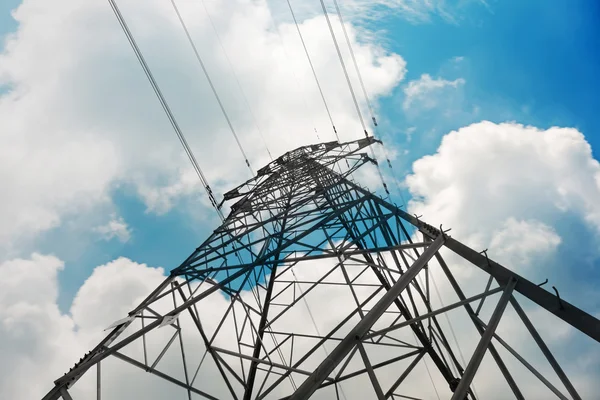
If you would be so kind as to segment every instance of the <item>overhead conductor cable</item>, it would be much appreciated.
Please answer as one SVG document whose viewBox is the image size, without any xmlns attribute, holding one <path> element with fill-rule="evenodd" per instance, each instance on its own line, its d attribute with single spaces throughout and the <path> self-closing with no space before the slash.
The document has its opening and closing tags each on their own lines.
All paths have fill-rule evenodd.
<svg viewBox="0 0 600 400">
<path fill-rule="evenodd" d="M 373 108 L 368 95 L 360 72 L 350 40 L 345 26 L 341 11 L 338 4 L 337 0 L 333 0 L 336 10 L 339 19 L 341 24 L 342 28 L 349 50 L 355 69 L 357 73 L 360 84 L 365 98 L 367 103 L 371 118 L 373 122 L 374 126 L 377 126 L 377 122 L 375 118 Z"/>
<path fill-rule="evenodd" d="M 161 91 L 128 27 L 117 5 L 114 0 L 108 0 L 109 3 L 127 38 L 133 49 L 136 56 L 148 79 L 160 103 L 184 149 L 206 192 L 212 205 L 221 219 L 223 220 L 223 215 L 218 206 L 218 204 L 207 180 L 185 138 Z"/>
<path fill-rule="evenodd" d="M 193 41 L 185 23 L 182 18 L 177 6 L 173 0 L 170 1 L 177 15 L 179 21 L 193 50 L 196 57 L 208 82 L 213 93 L 224 116 L 231 131 L 248 167 L 251 171 L 251 175 L 254 176 L 254 172 L 238 137 L 227 113 L 216 90 L 205 66 Z"/>
<path fill-rule="evenodd" d="M 302 34 L 300 29 L 292 6 L 290 0 L 286 0 L 293 19 L 298 33 L 305 53 L 307 57 L 310 67 L 319 91 L 321 97 L 333 129 L 335 135 L 338 142 L 340 142 L 340 140 L 328 106 L 321 86 L 317 76 L 310 56 L 308 51 Z"/>
<path fill-rule="evenodd" d="M 366 126 L 363 119 L 361 111 L 348 74 L 337 40 L 335 36 L 331 22 L 325 5 L 323 0 L 320 0 L 323 12 L 326 19 L 331 36 L 341 65 L 353 100 L 357 113 L 365 134 L 368 137 Z"/>
<path fill-rule="evenodd" d="M 324 1 L 325 0 L 320 0 L 321 7 L 326 20 L 341 66 L 343 70 L 346 81 L 351 94 L 352 99 L 364 133 L 365 137 L 369 137 L 366 127 L 356 96 L 349 77 L 348 72 L 339 47 Z M 387 195 L 391 196 L 380 169 L 373 148 L 369 147 L 372 157 L 375 162 L 378 174 L 383 187 Z"/>
<path fill-rule="evenodd" d="M 259 125 L 256 117 L 249 102 L 245 92 L 240 82 L 237 74 L 232 64 L 216 27 L 214 23 L 211 15 L 208 9 L 204 0 L 200 0 L 211 25 L 216 36 L 218 42 L 222 50 L 226 60 L 233 74 L 241 93 L 245 103 L 250 112 L 252 119 L 257 130 L 262 140 L 271 161 L 273 161 L 273 157 L 269 149 L 261 129 Z"/>
<path fill-rule="evenodd" d="M 310 113 L 309 114 L 308 105 L 306 99 L 306 90 L 302 90 L 299 83 L 298 78 L 293 68 L 285 69 L 290 72 L 298 90 L 302 92 L 302 99 L 304 107 L 306 114 L 311 116 L 311 118 L 314 129 L 315 134 L 319 143 L 320 139 L 314 120 L 314 116 Z M 269 16 L 274 29 L 277 35 L 282 48 L 284 55 L 289 63 L 291 59 L 286 48 L 284 41 L 279 30 L 279 28 L 273 17 L 271 12 L 268 12 Z M 335 132 L 335 128 L 334 126 L 334 134 Z"/>
<path fill-rule="evenodd" d="M 336 10 L 346 41 L 361 88 L 367 104 L 371 119 L 376 130 L 378 126 L 373 107 L 363 81 L 361 72 L 358 66 L 351 42 L 346 29 L 340 7 L 339 6 L 337 0 L 333 0 Z M 383 152 L 396 187 L 398 194 L 405 205 L 406 203 L 402 194 L 401 187 L 393 168 L 384 145 L 382 145 Z"/>
</svg>

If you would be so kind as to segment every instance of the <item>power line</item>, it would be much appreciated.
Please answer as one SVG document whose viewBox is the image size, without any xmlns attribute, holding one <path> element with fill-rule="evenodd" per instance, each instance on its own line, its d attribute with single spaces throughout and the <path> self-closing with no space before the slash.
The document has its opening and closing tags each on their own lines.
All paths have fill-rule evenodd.
<svg viewBox="0 0 600 400">
<path fill-rule="evenodd" d="M 339 137 L 334 123 L 326 100 L 321 86 L 319 81 L 310 56 L 308 51 L 302 34 L 300 29 L 292 6 L 290 0 L 286 0 L 293 19 L 303 47 L 304 51 L 306 55 L 313 75 L 316 83 L 324 105 L 332 126 L 336 138 L 340 143 L 340 139 Z"/>
<path fill-rule="evenodd" d="M 331 36 L 341 65 L 353 100 L 357 113 L 364 131 L 365 135 L 368 136 L 367 130 L 363 118 L 357 99 L 350 80 L 345 63 L 344 63 L 342 55 L 336 38 L 333 29 L 326 7 L 323 0 L 319 0 L 322 7 L 323 13 L 326 19 Z"/>
<path fill-rule="evenodd" d="M 319 137 L 319 132 L 317 132 L 317 127 L 315 123 L 314 115 L 308 111 L 308 104 L 306 101 L 306 91 L 301 88 L 298 81 L 298 77 L 295 72 L 293 68 L 284 68 L 285 70 L 290 72 L 292 76 L 292 79 L 298 88 L 298 92 L 302 92 L 302 102 L 304 105 L 304 110 L 306 113 L 306 115 L 310 115 L 311 120 L 315 134 L 317 137 L 317 141 L 320 142 L 321 140 Z M 280 44 L 286 59 L 290 64 L 292 63 L 285 44 L 284 40 L 279 31 L 279 27 L 273 18 L 273 14 L 269 11 L 269 17 L 270 19 Z"/>
<path fill-rule="evenodd" d="M 225 48 L 223 44 L 220 36 L 209 11 L 204 0 L 201 0 L 201 2 L 211 25 L 228 64 L 233 74 L 241 93 L 246 105 L 248 108 L 255 126 L 262 140 L 266 150 L 271 160 L 273 160 L 273 157 L 268 147 L 268 145 L 263 134 L 256 117 L 249 102 L 245 92 L 240 82 L 237 74 L 232 64 Z"/>
<path fill-rule="evenodd" d="M 366 89 L 355 55 L 349 36 L 347 32 L 342 14 L 337 0 L 333 0 L 336 10 L 345 38 L 353 64 L 356 71 L 361 88 L 367 104 L 371 119 L 376 130 L 378 126 L 373 107 Z M 385 147 L 382 144 L 382 149 L 397 190 L 400 197 L 404 204 L 407 204 L 402 193 L 401 188 L 394 171 Z"/>
<path fill-rule="evenodd" d="M 355 56 L 349 37 L 347 33 L 341 11 L 338 4 L 337 0 L 333 0 L 337 13 L 338 17 L 340 21 L 345 38 L 347 43 L 354 66 L 357 73 L 360 84 L 367 103 L 371 118 L 375 127 L 377 124 L 374 114 L 373 108 L 366 90 Z"/>
<path fill-rule="evenodd" d="M 173 0 L 170 1 L 177 15 L 179 21 L 193 50 L 196 57 L 208 82 L 213 93 L 224 116 L 230 129 L 241 152 L 245 160 L 246 165 L 250 170 L 253 177 L 254 173 L 247 156 L 244 150 L 227 113 L 216 90 L 205 66 L 193 41 L 185 23 L 182 18 L 177 6 Z"/>
<path fill-rule="evenodd" d="M 348 74 L 347 69 L 342 56 L 327 10 L 323 0 L 319 0 L 321 5 L 323 13 L 326 19 L 327 23 L 339 60 L 344 73 L 345 78 L 358 116 L 365 135 L 367 137 L 369 136 L 366 127 L 357 99 Z M 384 190 L 389 197 L 390 193 L 382 174 L 373 149 L 369 148 L 372 157 L 375 163 L 376 169 Z"/>
<path fill-rule="evenodd" d="M 293 68 L 287 69 L 287 71 L 291 72 L 292 77 L 298 89 L 298 91 L 302 93 L 302 99 L 304 107 L 306 114 L 311 116 L 312 123 L 318 142 L 320 142 L 320 139 L 312 113 L 309 113 L 308 105 L 306 98 L 306 91 L 301 88 L 299 84 L 298 78 Z M 291 59 L 289 55 L 285 44 L 281 34 L 278 26 L 273 17 L 271 12 L 269 12 L 269 16 L 274 29 L 277 34 L 278 38 L 287 61 L 291 63 Z"/>
<path fill-rule="evenodd" d="M 222 220 L 223 215 L 219 208 L 216 200 L 208 182 L 193 153 L 187 142 L 187 141 L 157 83 L 146 62 L 117 5 L 114 0 L 108 0 L 109 3 L 129 42 L 157 97 L 186 153 L 206 192 L 212 205 Z"/>
<path fill-rule="evenodd" d="M 346 29 L 341 11 L 339 6 L 337 0 L 333 0 L 342 29 L 359 82 L 368 107 L 371 119 L 375 128 L 378 126 L 370 99 L 365 87 L 362 77 L 349 36 Z M 362 114 L 354 91 L 336 38 L 333 30 L 332 25 L 323 0 L 320 0 L 323 12 L 328 24 L 329 29 L 346 79 L 357 112 L 366 137 L 368 135 Z M 398 193 L 403 202 L 406 203 L 402 194 L 400 186 L 393 170 L 393 168 L 384 146 L 382 145 L 384 154 Z M 390 194 L 380 169 L 378 165 L 377 168 L 379 176 L 385 191 L 389 196 Z M 371 147 L 371 153 L 376 162 L 375 154 Z"/>
</svg>

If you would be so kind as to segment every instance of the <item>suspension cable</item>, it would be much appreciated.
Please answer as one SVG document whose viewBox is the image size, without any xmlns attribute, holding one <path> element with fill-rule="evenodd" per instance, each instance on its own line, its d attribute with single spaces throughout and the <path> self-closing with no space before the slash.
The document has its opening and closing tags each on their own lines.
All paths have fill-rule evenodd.
<svg viewBox="0 0 600 400">
<path fill-rule="evenodd" d="M 135 40 L 115 1 L 116 0 L 108 0 L 109 3 L 131 46 L 154 91 L 177 136 L 181 143 L 209 198 L 210 202 L 217 212 L 217 213 L 223 221 L 223 215 L 218 206 L 217 202 L 208 182 L 193 153 L 169 106 L 160 89 Z"/>
<path fill-rule="evenodd" d="M 254 171 L 251 166 L 247 156 L 227 113 L 216 90 L 205 66 L 193 41 L 185 23 L 182 18 L 178 8 L 174 0 L 171 0 L 171 3 L 182 27 L 198 61 L 207 80 L 214 95 L 231 131 L 240 150 L 244 158 L 246 164 L 250 171 L 252 176 L 254 176 Z"/>
<path fill-rule="evenodd" d="M 326 7 L 324 1 L 320 0 L 320 3 L 322 7 L 323 13 L 326 19 L 328 26 L 335 48 L 346 79 L 356 110 L 365 134 L 367 137 L 368 135 L 367 130 L 363 118 L 357 99 L 350 80 L 345 63 L 344 63 L 342 55 L 336 38 L 333 29 Z"/>
<path fill-rule="evenodd" d="M 408 205 L 406 201 L 402 192 L 401 184 L 397 178 L 391 162 L 387 153 L 385 146 L 382 141 L 381 145 L 384 155 L 385 158 L 393 180 L 394 181 L 396 190 L 404 206 L 407 207 Z"/>
<path fill-rule="evenodd" d="M 340 142 L 340 139 L 334 123 L 326 100 L 315 70 L 310 56 L 308 51 L 302 34 L 299 26 L 292 6 L 290 0 L 286 0 L 291 14 L 301 41 L 302 45 L 311 69 L 313 75 L 322 99 L 324 105 L 330 121 L 335 135 L 338 142 Z"/>
<path fill-rule="evenodd" d="M 320 142 L 320 138 L 316 126 L 313 115 L 309 111 L 307 102 L 306 97 L 306 91 L 301 89 L 298 78 L 294 69 L 294 68 L 285 69 L 290 72 L 298 90 L 298 91 L 302 93 L 302 99 L 304 106 L 306 114 L 310 116 L 314 131 L 318 142 Z M 277 35 L 283 51 L 287 61 L 291 64 L 291 58 L 288 53 L 285 43 L 279 30 L 279 28 L 273 17 L 272 13 L 269 11 L 269 16 L 274 29 Z"/>
<path fill-rule="evenodd" d="M 336 10 L 339 19 L 341 24 L 342 28 L 348 47 L 351 56 L 363 93 L 366 100 L 372 121 L 375 127 L 378 125 L 374 114 L 373 108 L 364 84 L 355 56 L 348 34 L 346 29 L 340 8 L 338 4 L 337 0 L 333 0 Z"/>
<path fill-rule="evenodd" d="M 339 18 L 342 29 L 350 55 L 365 99 L 366 101 L 370 116 L 375 130 L 377 130 L 378 125 L 372 104 L 364 83 L 360 69 L 356 60 L 355 54 L 346 28 L 340 7 L 337 0 L 333 0 L 338 18 Z M 404 204 L 406 204 L 401 189 L 400 184 L 397 178 L 386 150 L 382 143 L 382 149 L 389 169 L 395 184 L 399 196 Z"/>
<path fill-rule="evenodd" d="M 254 124 L 262 140 L 271 161 L 274 159 L 270 151 L 262 131 L 260 127 L 257 119 L 250 104 L 233 65 L 223 44 L 221 38 L 215 25 L 212 17 L 208 9 L 204 0 L 200 0 L 211 25 L 216 36 L 218 43 L 222 50 L 229 67 L 232 72 L 235 79 L 238 87 L 246 105 L 249 110 Z"/>
<path fill-rule="evenodd" d="M 337 40 L 325 5 L 324 0 L 320 0 L 321 7 L 324 15 L 340 62 L 352 99 L 364 133 L 366 138 L 369 136 L 359 104 L 354 90 Z M 352 57 L 365 95 L 370 108 L 370 103 L 366 94 L 360 73 L 358 69 L 348 36 L 341 18 L 341 13 L 336 1 L 336 6 L 340 20 L 348 45 L 350 48 Z M 382 173 L 374 151 L 372 147 L 370 147 L 370 152 L 376 166 L 377 172 L 385 192 L 389 197 L 391 195 Z M 386 158 L 390 167 L 389 159 L 386 155 Z M 373 121 L 375 122 L 373 115 L 372 117 Z"/>
</svg>

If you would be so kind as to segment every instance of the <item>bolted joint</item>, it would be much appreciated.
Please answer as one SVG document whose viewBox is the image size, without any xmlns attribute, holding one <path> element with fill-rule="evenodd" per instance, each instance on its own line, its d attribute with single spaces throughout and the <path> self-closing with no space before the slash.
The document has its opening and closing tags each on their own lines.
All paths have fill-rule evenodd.
<svg viewBox="0 0 600 400">
<path fill-rule="evenodd" d="M 452 392 L 454 393 L 456 390 L 460 382 L 460 378 L 453 378 L 449 383 L 449 387 Z M 465 395 L 464 400 L 466 400 L 468 399 L 468 395 Z"/>
<path fill-rule="evenodd" d="M 455 392 L 460 382 L 460 378 L 453 378 L 449 383 L 449 387 L 450 389 L 453 393 Z"/>
</svg>

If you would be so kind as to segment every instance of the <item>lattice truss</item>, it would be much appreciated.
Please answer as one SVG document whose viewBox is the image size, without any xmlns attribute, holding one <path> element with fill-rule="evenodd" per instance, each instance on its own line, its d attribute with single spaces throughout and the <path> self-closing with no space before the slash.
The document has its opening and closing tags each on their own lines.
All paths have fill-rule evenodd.
<svg viewBox="0 0 600 400">
<path fill-rule="evenodd" d="M 600 321 L 540 287 L 377 196 L 350 180 L 351 174 L 365 163 L 374 163 L 364 149 L 376 141 L 368 138 L 348 143 L 333 142 L 303 147 L 285 154 L 259 171 L 256 177 L 225 194 L 223 201 L 232 208 L 225 221 L 126 318 L 114 323 L 105 339 L 59 380 L 44 399 L 72 398 L 79 379 L 95 380 L 98 398 L 138 398 L 141 388 L 154 392 L 158 398 L 261 399 L 406 399 L 581 398 L 528 316 L 543 314 L 544 327 L 560 323 L 576 328 L 585 340 L 600 340 Z M 471 285 L 460 285 L 466 276 Z M 122 373 L 127 368 L 140 372 Z"/>
</svg>

